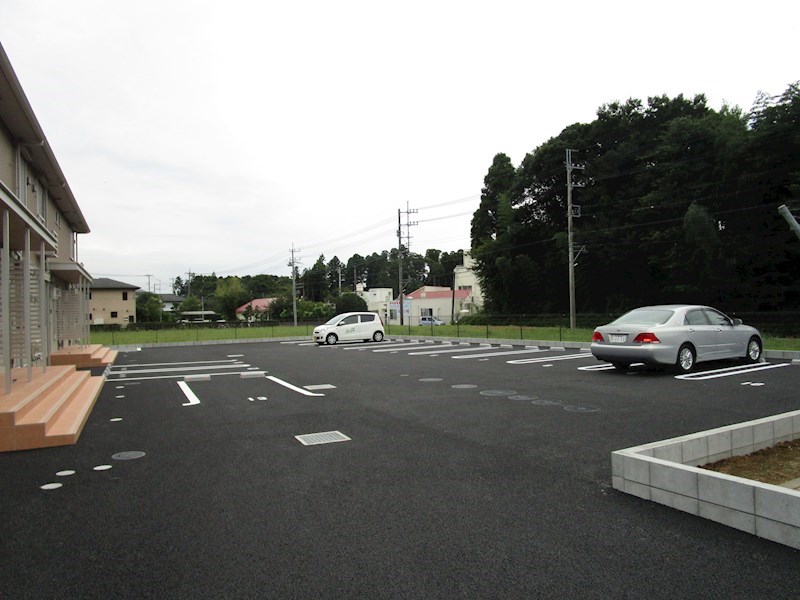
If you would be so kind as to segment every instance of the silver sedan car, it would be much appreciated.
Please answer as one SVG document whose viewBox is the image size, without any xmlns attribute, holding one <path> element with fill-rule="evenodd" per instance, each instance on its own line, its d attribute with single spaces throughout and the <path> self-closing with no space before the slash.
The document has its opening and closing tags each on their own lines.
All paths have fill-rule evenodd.
<svg viewBox="0 0 800 600">
<path fill-rule="evenodd" d="M 697 362 L 716 360 L 743 358 L 751 362 L 757 362 L 761 357 L 763 347 L 761 335 L 756 328 L 742 324 L 741 319 L 733 319 L 711 307 L 696 305 L 662 305 L 637 308 L 623 315 L 611 323 L 596 328 L 592 336 L 591 352 L 597 359 L 612 363 L 617 369 L 626 370 L 633 363 L 642 363 L 650 365 L 674 365 L 680 372 L 689 372 Z"/>
</svg>

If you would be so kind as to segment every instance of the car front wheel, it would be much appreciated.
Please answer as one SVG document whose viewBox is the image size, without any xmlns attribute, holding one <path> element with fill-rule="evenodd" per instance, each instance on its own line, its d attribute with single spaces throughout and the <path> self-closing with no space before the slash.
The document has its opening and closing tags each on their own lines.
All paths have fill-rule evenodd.
<svg viewBox="0 0 800 600">
<path fill-rule="evenodd" d="M 748 342 L 746 357 L 747 361 L 753 363 L 757 362 L 761 358 L 762 352 L 762 344 L 759 338 L 753 335 Z"/>
<path fill-rule="evenodd" d="M 331 345 L 337 344 L 338 338 L 335 333 L 331 333 L 326 336 L 326 344 Z"/>
<path fill-rule="evenodd" d="M 696 358 L 695 352 L 693 348 L 690 344 L 683 344 L 680 348 L 678 354 L 676 365 L 677 370 L 683 373 L 687 373 L 691 371 L 694 366 Z"/>
</svg>

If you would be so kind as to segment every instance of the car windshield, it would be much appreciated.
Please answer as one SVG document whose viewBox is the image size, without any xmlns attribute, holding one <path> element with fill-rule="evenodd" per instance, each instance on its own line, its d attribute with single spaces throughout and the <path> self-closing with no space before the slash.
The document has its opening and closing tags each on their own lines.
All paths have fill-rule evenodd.
<svg viewBox="0 0 800 600">
<path fill-rule="evenodd" d="M 342 319 L 341 315 L 337 315 L 329 320 L 323 325 L 335 325 Z"/>
<path fill-rule="evenodd" d="M 611 323 L 613 325 L 625 325 L 629 324 L 652 325 L 659 325 L 667 322 L 675 312 L 669 309 L 644 309 L 636 309 L 629 312 L 620 317 Z"/>
</svg>

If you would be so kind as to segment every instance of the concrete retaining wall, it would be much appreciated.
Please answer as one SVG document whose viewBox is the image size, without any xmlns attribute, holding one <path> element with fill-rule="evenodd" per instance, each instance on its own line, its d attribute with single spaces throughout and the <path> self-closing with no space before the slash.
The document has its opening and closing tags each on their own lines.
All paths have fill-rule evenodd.
<svg viewBox="0 0 800 600">
<path fill-rule="evenodd" d="M 612 484 L 615 489 L 739 529 L 776 542 L 800 549 L 800 492 L 789 488 L 767 484 L 697 468 L 702 465 L 733 456 L 744 455 L 786 441 L 800 439 L 800 410 L 774 416 L 617 451 L 612 453 Z"/>
</svg>

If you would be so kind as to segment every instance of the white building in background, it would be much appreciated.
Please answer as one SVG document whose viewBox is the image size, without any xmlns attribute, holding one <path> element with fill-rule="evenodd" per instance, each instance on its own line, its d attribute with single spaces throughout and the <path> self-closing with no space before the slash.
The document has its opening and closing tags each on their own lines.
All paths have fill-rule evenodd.
<svg viewBox="0 0 800 600">
<path fill-rule="evenodd" d="M 483 295 L 478 277 L 474 270 L 475 262 L 472 258 L 470 252 L 465 250 L 463 254 L 464 258 L 463 264 L 454 268 L 454 288 L 458 291 L 467 291 L 468 293 L 462 304 L 461 311 L 467 314 L 473 314 L 482 310 L 484 303 Z"/>
<path fill-rule="evenodd" d="M 367 310 L 371 312 L 375 312 L 379 314 L 382 319 L 387 322 L 389 311 L 389 304 L 393 299 L 393 292 L 392 288 L 373 288 L 367 291 L 363 283 L 356 284 L 356 294 L 362 298 L 367 304 Z"/>
</svg>

